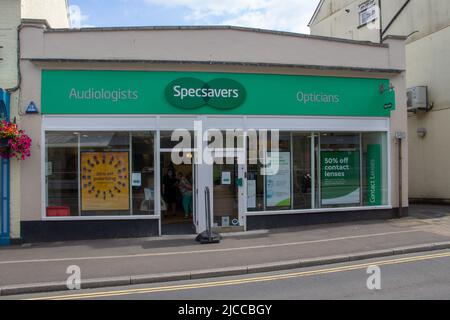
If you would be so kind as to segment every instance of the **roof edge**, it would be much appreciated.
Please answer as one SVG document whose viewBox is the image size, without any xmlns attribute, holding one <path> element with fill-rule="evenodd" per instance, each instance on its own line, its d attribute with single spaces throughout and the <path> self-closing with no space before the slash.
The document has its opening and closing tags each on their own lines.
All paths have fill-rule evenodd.
<svg viewBox="0 0 450 320">
<path fill-rule="evenodd" d="M 383 36 L 383 41 L 389 40 L 393 40 L 406 41 L 408 38 L 408 36 L 398 35 L 388 35 L 384 37 Z"/>
<path fill-rule="evenodd" d="M 25 19 L 21 19 L 21 24 L 24 25 L 39 25 L 44 26 L 47 30 L 51 29 L 51 27 L 47 20 L 48 19 L 43 19 L 27 18 L 23 18 Z"/>
<path fill-rule="evenodd" d="M 320 1 L 317 6 L 307 26 L 310 27 L 316 18 L 319 12 L 323 5 L 325 0 L 320 0 Z"/>
<path fill-rule="evenodd" d="M 268 63 L 247 62 L 225 61 L 200 61 L 178 60 L 156 60 L 134 59 L 82 59 L 60 58 L 22 58 L 22 60 L 28 60 L 34 62 L 74 63 L 132 63 L 164 64 L 185 65 L 204 65 L 227 66 L 269 67 L 288 68 L 306 69 L 321 70 L 342 71 L 367 72 L 389 74 L 398 74 L 403 72 L 406 70 L 399 69 L 359 67 L 331 66 L 316 65 L 296 64 Z"/>
<path fill-rule="evenodd" d="M 388 47 L 387 45 L 368 41 L 362 41 L 339 38 L 306 34 L 286 31 L 281 31 L 265 29 L 245 27 L 226 25 L 215 25 L 207 26 L 201 25 L 195 26 L 188 25 L 184 26 L 146 26 L 124 27 L 100 27 L 78 28 L 79 29 L 71 28 L 63 28 L 49 29 L 45 30 L 45 33 L 61 33 L 68 32 L 66 33 L 87 32 L 118 31 L 166 31 L 189 30 L 229 30 L 253 32 L 260 33 L 284 36 L 296 37 L 308 39 L 322 40 L 338 42 L 359 45 L 365 45 L 379 47 Z"/>
</svg>

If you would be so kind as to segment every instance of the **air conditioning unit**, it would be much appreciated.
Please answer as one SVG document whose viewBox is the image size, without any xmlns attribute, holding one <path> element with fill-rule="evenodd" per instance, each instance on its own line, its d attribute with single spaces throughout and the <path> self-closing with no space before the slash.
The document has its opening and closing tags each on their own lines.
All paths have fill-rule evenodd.
<svg viewBox="0 0 450 320">
<path fill-rule="evenodd" d="M 416 86 L 418 87 L 413 87 L 408 89 L 407 92 L 407 111 L 410 112 L 416 112 L 420 110 L 427 111 L 429 110 L 428 95 L 428 87 L 426 86 Z"/>
</svg>

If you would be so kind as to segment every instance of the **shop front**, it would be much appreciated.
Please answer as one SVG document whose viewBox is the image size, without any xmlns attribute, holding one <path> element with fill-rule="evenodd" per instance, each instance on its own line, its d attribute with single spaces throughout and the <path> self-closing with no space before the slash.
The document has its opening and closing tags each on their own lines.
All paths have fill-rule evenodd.
<svg viewBox="0 0 450 320">
<path fill-rule="evenodd" d="M 85 237 L 128 236 L 198 233 L 205 229 L 207 205 L 210 209 L 212 226 L 223 232 L 298 225 L 308 223 L 345 220 L 349 215 L 369 215 L 386 214 L 392 212 L 391 163 L 391 114 L 396 108 L 395 91 L 382 89 L 391 87 L 390 79 L 328 76 L 207 72 L 83 70 L 47 70 L 42 70 L 41 174 L 41 220 L 39 224 L 24 224 L 25 232 L 30 234 L 38 228 L 60 236 L 88 232 Z"/>
</svg>

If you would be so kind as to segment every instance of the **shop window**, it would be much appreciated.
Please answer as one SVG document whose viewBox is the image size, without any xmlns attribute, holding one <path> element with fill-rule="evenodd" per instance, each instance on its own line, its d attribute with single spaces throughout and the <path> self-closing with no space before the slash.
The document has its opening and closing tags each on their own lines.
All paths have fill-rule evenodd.
<svg viewBox="0 0 450 320">
<path fill-rule="evenodd" d="M 265 176 L 265 194 L 266 210 L 270 211 L 283 210 L 288 210 L 292 209 L 293 202 L 292 195 L 292 140 L 291 133 L 283 132 L 279 136 L 279 158 L 277 159 L 272 152 L 271 139 L 268 140 L 268 147 L 266 155 L 267 164 L 268 168 L 268 172 Z M 276 168 L 273 171 L 272 168 Z"/>
<path fill-rule="evenodd" d="M 306 133 L 301 133 L 281 132 L 279 135 L 279 157 L 278 159 L 272 154 L 271 137 L 269 132 L 267 138 L 267 147 L 260 144 L 260 140 L 258 139 L 257 147 L 251 145 L 249 137 L 248 150 L 247 183 L 247 209 L 249 212 L 262 211 L 281 211 L 297 209 L 311 209 L 311 135 Z M 267 165 L 263 165 L 260 157 L 265 157 L 264 160 Z M 263 167 L 267 169 L 267 174 L 262 174 Z M 257 148 L 258 152 L 248 152 Z M 277 163 L 270 163 L 270 158 Z"/>
<path fill-rule="evenodd" d="M 45 175 L 45 179 L 47 191 L 47 216 L 79 216 L 78 175 L 78 148 L 79 138 L 78 134 L 70 132 L 66 133 L 62 132 L 48 132 L 46 135 L 46 152 Z"/>
<path fill-rule="evenodd" d="M 311 209 L 312 205 L 312 187 L 313 179 L 311 171 L 311 134 L 299 133 L 293 133 L 292 136 L 293 141 L 292 145 L 293 149 L 292 153 L 293 155 L 293 209 Z"/>
<path fill-rule="evenodd" d="M 298 210 L 356 207 L 384 206 L 389 204 L 388 195 L 388 179 L 387 134 L 383 132 L 367 133 L 316 133 L 284 132 L 280 135 L 280 148 L 279 171 L 274 175 L 265 175 L 261 174 L 264 165 L 259 161 L 260 149 L 270 156 L 270 142 L 266 149 L 258 143 L 252 146 L 249 139 L 247 151 L 247 211 L 252 212 Z"/>
<path fill-rule="evenodd" d="M 149 132 L 46 132 L 46 143 L 47 216 L 113 216 L 136 215 L 154 215 L 154 148 L 153 133 Z"/>
<path fill-rule="evenodd" d="M 320 133 L 313 133 L 314 141 L 314 168 L 310 169 L 313 171 L 312 174 L 314 182 L 313 183 L 314 187 L 314 191 L 313 208 L 320 208 L 321 206 L 319 193 L 320 195 L 320 176 L 321 172 L 320 167 L 321 169 L 320 158 L 320 146 L 319 142 L 320 138 Z"/>
<path fill-rule="evenodd" d="M 319 171 L 320 169 L 320 206 L 323 208 L 348 207 L 355 207 L 361 205 L 361 168 L 360 145 L 360 134 L 348 133 L 350 134 L 336 133 L 322 133 L 320 136 Z"/>
<path fill-rule="evenodd" d="M 131 134 L 132 142 L 132 172 L 131 174 L 132 200 L 133 215 L 155 215 L 155 176 L 154 153 L 154 135 L 150 132 L 137 132 Z"/>
<path fill-rule="evenodd" d="M 264 198 L 265 190 L 265 180 L 263 175 L 261 174 L 263 166 L 260 160 L 260 153 L 262 154 L 261 146 L 259 146 L 259 134 L 255 131 L 250 131 L 247 140 L 247 211 L 252 212 L 256 212 L 265 211 L 265 196 Z"/>
</svg>

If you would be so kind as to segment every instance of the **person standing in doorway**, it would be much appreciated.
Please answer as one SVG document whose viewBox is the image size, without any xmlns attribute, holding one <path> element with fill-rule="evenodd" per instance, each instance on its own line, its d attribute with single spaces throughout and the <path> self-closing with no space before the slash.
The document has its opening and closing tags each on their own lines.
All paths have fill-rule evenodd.
<svg viewBox="0 0 450 320">
<path fill-rule="evenodd" d="M 184 216 L 186 220 L 187 219 L 192 215 L 192 203 L 193 199 L 192 194 L 192 189 L 193 191 L 192 185 L 188 180 L 183 174 L 184 173 L 179 172 L 177 176 L 178 178 L 178 187 L 182 196 L 182 203 L 184 212 Z"/>
<path fill-rule="evenodd" d="M 174 215 L 176 215 L 176 194 L 177 188 L 176 190 L 177 181 L 174 170 L 172 168 L 168 168 L 166 175 L 163 177 L 163 181 L 162 190 L 163 198 L 167 205 L 167 210 L 169 215 L 169 210 Z"/>
</svg>

